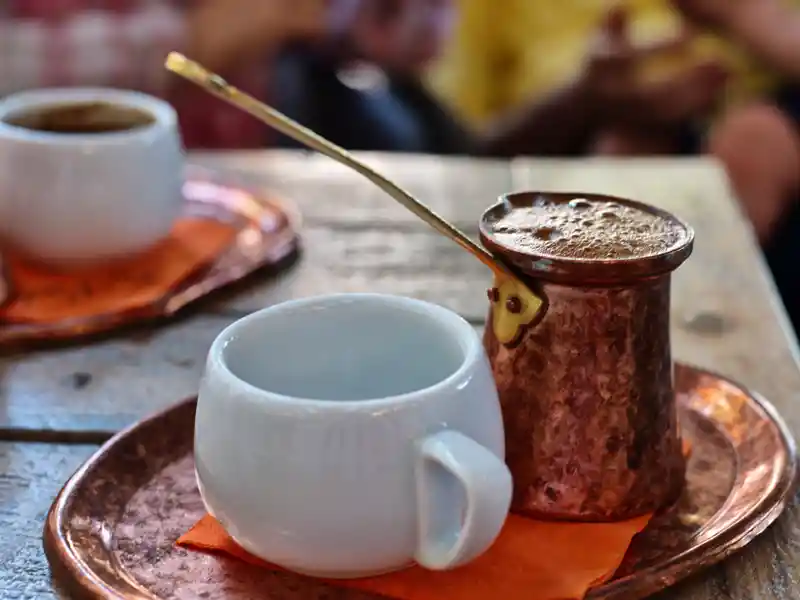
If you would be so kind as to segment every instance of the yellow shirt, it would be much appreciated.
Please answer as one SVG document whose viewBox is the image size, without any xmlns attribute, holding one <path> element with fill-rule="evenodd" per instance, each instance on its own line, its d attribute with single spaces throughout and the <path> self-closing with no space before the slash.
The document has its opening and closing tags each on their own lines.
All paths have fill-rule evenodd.
<svg viewBox="0 0 800 600">
<path fill-rule="evenodd" d="M 460 11 L 454 34 L 442 58 L 432 71 L 430 81 L 433 88 L 454 110 L 469 122 L 477 124 L 530 98 L 540 97 L 571 79 L 578 73 L 590 41 L 610 5 L 609 0 L 456 0 Z M 735 102 L 767 91 L 773 83 L 772 77 L 744 52 L 732 45 L 709 35 L 701 37 L 695 42 L 686 61 L 715 56 L 721 58 L 732 71 L 731 83 L 726 94 L 727 102 Z M 668 0 L 628 0 L 631 16 L 631 32 L 634 42 L 650 42 L 676 34 L 681 26 L 681 18 L 668 4 Z M 666 75 L 669 69 L 680 66 L 674 61 L 651 65 L 648 69 L 653 77 Z"/>
</svg>

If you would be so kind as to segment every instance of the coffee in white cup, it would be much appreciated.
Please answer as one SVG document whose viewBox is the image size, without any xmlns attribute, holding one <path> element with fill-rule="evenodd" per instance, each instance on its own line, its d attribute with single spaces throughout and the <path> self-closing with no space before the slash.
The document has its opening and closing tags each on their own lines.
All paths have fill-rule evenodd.
<svg viewBox="0 0 800 600">
<path fill-rule="evenodd" d="M 12 95 L 0 100 L 0 231 L 5 241 L 36 258 L 55 263 L 88 263 L 123 257 L 145 251 L 168 235 L 181 210 L 184 157 L 175 111 L 168 103 L 147 95 L 131 91 L 97 88 L 37 89 Z"/>
</svg>

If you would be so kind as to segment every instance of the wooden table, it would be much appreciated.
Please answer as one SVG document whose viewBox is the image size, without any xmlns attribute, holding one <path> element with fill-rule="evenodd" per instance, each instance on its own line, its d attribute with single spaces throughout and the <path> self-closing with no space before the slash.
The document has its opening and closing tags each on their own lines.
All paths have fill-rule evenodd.
<svg viewBox="0 0 800 600">
<path fill-rule="evenodd" d="M 297 201 L 304 215 L 304 256 L 295 268 L 276 280 L 262 280 L 239 293 L 210 301 L 175 323 L 81 346 L 7 355 L 0 358 L 0 523 L 0 599 L 57 597 L 40 545 L 41 525 L 52 498 L 63 482 L 98 443 L 126 424 L 195 392 L 207 347 L 218 332 L 233 320 L 253 310 L 289 298 L 326 292 L 375 291 L 409 295 L 433 301 L 456 310 L 479 328 L 484 323 L 488 270 L 356 176 L 323 157 L 301 153 L 258 153 L 194 156 L 197 163 L 236 170 L 243 178 Z M 778 407 L 796 436 L 800 430 L 800 375 L 795 342 L 750 230 L 731 197 L 724 175 L 713 163 L 703 160 L 562 161 L 518 160 L 510 163 L 408 156 L 366 155 L 369 160 L 474 235 L 481 210 L 504 191 L 527 189 L 606 192 L 633 197 L 667 208 L 690 222 L 698 232 L 695 254 L 674 277 L 673 316 L 674 354 L 678 359 L 723 372 L 762 392 Z M 710 600 L 764 598 L 790 599 L 800 596 L 800 510 L 795 506 L 749 548 L 717 567 L 663 594 L 663 598 Z"/>
</svg>

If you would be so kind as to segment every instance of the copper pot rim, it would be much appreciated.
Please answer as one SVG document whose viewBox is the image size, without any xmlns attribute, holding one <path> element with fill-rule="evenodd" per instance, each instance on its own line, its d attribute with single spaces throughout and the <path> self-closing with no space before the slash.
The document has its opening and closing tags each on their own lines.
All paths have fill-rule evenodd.
<svg viewBox="0 0 800 600">
<path fill-rule="evenodd" d="M 670 212 L 643 202 L 608 194 L 577 192 L 563 192 L 526 190 L 502 194 L 495 203 L 484 210 L 479 221 L 479 236 L 484 247 L 514 270 L 523 275 L 557 283 L 576 285 L 608 285 L 629 283 L 644 279 L 662 276 L 674 271 L 691 255 L 694 246 L 695 232 L 689 224 Z M 491 230 L 489 223 L 506 214 L 513 208 L 530 206 L 532 199 L 539 196 L 547 196 L 565 200 L 577 198 L 584 198 L 594 201 L 612 202 L 641 210 L 668 220 L 678 225 L 685 231 L 685 235 L 671 247 L 662 252 L 642 257 L 617 258 L 611 259 L 560 257 L 521 251 L 496 240 Z"/>
</svg>

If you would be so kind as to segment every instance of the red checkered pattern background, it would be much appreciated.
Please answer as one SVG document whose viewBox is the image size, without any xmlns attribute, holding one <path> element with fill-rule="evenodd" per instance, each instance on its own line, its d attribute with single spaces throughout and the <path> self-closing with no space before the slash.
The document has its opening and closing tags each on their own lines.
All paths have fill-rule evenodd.
<svg viewBox="0 0 800 600">
<path fill-rule="evenodd" d="M 174 104 L 180 116 L 185 145 L 190 148 L 248 148 L 264 146 L 266 130 L 252 118 L 199 90 L 184 86 L 168 86 L 171 75 L 164 70 L 163 61 L 169 50 L 180 50 L 184 41 L 184 10 L 188 0 L 0 0 L 0 96 L 30 88 L 64 86 L 103 86 L 132 89 L 164 97 Z M 232 83 L 259 97 L 265 96 L 265 70 L 259 69 L 242 76 L 227 76 Z"/>
</svg>

